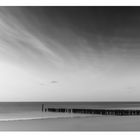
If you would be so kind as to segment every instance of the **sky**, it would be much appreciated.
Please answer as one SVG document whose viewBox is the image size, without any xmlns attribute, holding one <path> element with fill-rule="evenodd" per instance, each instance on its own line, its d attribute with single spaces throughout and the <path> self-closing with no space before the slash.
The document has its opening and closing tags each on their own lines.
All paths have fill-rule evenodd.
<svg viewBox="0 0 140 140">
<path fill-rule="evenodd" d="M 140 7 L 0 7 L 0 101 L 139 101 L 140 99 L 140 49 Z"/>
</svg>

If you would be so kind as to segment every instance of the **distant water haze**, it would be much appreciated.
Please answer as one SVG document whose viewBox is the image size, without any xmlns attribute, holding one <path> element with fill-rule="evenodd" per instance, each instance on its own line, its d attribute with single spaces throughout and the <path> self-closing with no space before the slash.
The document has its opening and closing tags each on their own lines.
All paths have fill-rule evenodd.
<svg viewBox="0 0 140 140">
<path fill-rule="evenodd" d="M 120 7 L 110 8 L 112 7 L 0 7 L 0 101 L 79 101 L 140 101 L 140 68 L 139 64 L 140 58 L 139 40 L 140 34 L 140 30 L 139 26 L 140 22 L 140 8 Z"/>
</svg>

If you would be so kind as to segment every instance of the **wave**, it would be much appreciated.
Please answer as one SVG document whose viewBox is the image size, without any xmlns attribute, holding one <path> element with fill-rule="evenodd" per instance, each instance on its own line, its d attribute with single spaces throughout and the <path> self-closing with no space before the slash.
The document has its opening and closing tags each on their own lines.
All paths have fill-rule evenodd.
<svg viewBox="0 0 140 140">
<path fill-rule="evenodd" d="M 38 117 L 32 117 L 28 118 L 30 117 L 22 118 L 4 118 L 0 119 L 0 123 L 2 121 L 21 121 L 34 120 L 38 120 L 51 119 L 65 119 L 78 118 L 88 117 L 95 116 L 93 117 L 100 116 L 102 115 L 77 115 L 75 116 L 52 116 Z"/>
</svg>

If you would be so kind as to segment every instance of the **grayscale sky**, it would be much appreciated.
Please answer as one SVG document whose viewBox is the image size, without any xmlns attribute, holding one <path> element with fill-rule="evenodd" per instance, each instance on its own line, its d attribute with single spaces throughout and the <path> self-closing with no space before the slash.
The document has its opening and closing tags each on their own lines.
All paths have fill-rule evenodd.
<svg viewBox="0 0 140 140">
<path fill-rule="evenodd" d="M 140 7 L 0 7 L 0 101 L 139 101 L 140 99 Z"/>
</svg>

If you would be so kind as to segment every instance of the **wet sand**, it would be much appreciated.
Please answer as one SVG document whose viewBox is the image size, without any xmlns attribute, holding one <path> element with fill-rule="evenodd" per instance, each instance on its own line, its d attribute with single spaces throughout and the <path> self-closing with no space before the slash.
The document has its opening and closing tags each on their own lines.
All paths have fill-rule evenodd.
<svg viewBox="0 0 140 140">
<path fill-rule="evenodd" d="M 54 119 L 56 118 L 50 119 L 44 119 L 28 120 L 10 121 L 0 121 L 0 131 L 42 131 L 140 131 L 140 116 L 95 116 L 93 117 L 85 117 L 67 118 L 62 118 Z"/>
</svg>

